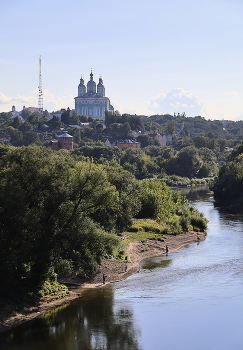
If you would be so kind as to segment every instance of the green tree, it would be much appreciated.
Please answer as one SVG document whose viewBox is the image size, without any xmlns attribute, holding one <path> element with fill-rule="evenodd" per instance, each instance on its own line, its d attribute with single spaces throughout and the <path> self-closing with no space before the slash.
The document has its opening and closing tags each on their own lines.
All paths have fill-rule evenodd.
<svg viewBox="0 0 243 350">
<path fill-rule="evenodd" d="M 34 125 L 38 123 L 39 119 L 39 112 L 35 112 L 31 114 L 30 114 L 25 120 L 31 124 Z"/>
<path fill-rule="evenodd" d="M 15 146 L 22 146 L 23 144 L 23 135 L 22 131 L 19 130 L 14 128 L 11 126 L 10 125 L 7 129 L 8 134 L 9 133 L 12 145 Z"/>
<path fill-rule="evenodd" d="M 77 125 L 79 125 L 79 117 L 76 112 L 73 112 L 71 117 L 70 118 L 70 124 Z"/>
<path fill-rule="evenodd" d="M 131 226 L 133 217 L 137 214 L 140 209 L 140 203 L 139 196 L 141 192 L 141 188 L 140 184 L 131 173 L 122 169 L 121 167 L 117 168 L 110 166 L 106 166 L 105 169 L 107 173 L 108 180 L 115 188 L 118 194 L 118 199 L 113 207 L 101 208 L 94 212 L 93 219 L 99 222 L 103 226 L 105 230 L 110 231 L 114 230 L 117 232 L 121 232 Z"/>
<path fill-rule="evenodd" d="M 33 129 L 33 127 L 27 120 L 18 128 L 24 133 L 25 133 Z"/>
<path fill-rule="evenodd" d="M 20 129 L 23 123 L 16 115 L 16 118 L 15 116 L 10 124 L 10 126 L 11 126 L 16 129 Z"/>
<path fill-rule="evenodd" d="M 173 135 L 175 131 L 175 121 L 173 120 L 169 121 L 166 123 L 166 125 L 164 131 L 166 134 L 170 134 Z"/>
<path fill-rule="evenodd" d="M 41 143 L 40 142 L 39 137 L 37 133 L 32 131 L 27 131 L 24 136 L 23 141 L 24 139 L 24 144 L 27 145 L 27 146 L 35 143 L 36 145 Z"/>
<path fill-rule="evenodd" d="M 131 128 L 128 122 L 125 122 L 122 126 L 122 132 L 121 130 L 122 136 L 123 137 L 121 138 L 126 139 L 130 137 Z"/>
<path fill-rule="evenodd" d="M 62 259 L 72 260 L 79 266 L 94 273 L 98 261 L 110 246 L 106 237 L 99 228 L 89 217 L 99 208 L 106 208 L 114 206 L 118 197 L 115 187 L 111 185 L 107 179 L 107 175 L 101 166 L 90 163 L 74 163 L 68 151 L 54 152 L 45 148 L 31 147 L 9 148 L 7 152 L 2 152 L 0 162 L 0 278 L 6 282 L 2 289 L 25 284 L 35 286 L 46 278 L 50 267 L 55 265 L 55 261 Z"/>
<path fill-rule="evenodd" d="M 25 108 L 22 110 L 22 117 L 25 121 L 31 114 L 31 113 L 29 109 Z"/>
<path fill-rule="evenodd" d="M 199 171 L 202 164 L 202 162 L 200 158 L 199 159 L 198 149 L 193 146 L 189 146 L 184 148 L 178 153 L 178 158 L 177 162 L 179 166 L 180 172 L 181 173 L 177 175 L 184 176 L 186 176 L 190 178 L 195 177 Z"/>
<path fill-rule="evenodd" d="M 79 128 L 76 128 L 74 132 L 74 142 L 78 144 L 79 144 L 81 140 L 81 132 Z"/>
<path fill-rule="evenodd" d="M 50 119 L 47 123 L 47 124 L 52 130 L 59 129 L 60 129 L 60 128 L 62 125 L 62 123 L 57 116 L 53 115 L 52 119 Z"/>
<path fill-rule="evenodd" d="M 193 140 L 195 147 L 200 148 L 204 147 L 208 147 L 209 142 L 208 138 L 205 137 L 201 135 L 197 135 L 199 136 L 195 136 L 194 135 Z"/>
<path fill-rule="evenodd" d="M 70 123 L 71 118 L 70 117 L 70 111 L 69 106 L 66 111 L 61 114 L 61 123 L 62 121 L 65 125 L 69 125 Z"/>
<path fill-rule="evenodd" d="M 143 148 L 154 144 L 154 142 L 153 138 L 149 137 L 151 136 L 145 135 L 139 135 L 136 140 L 141 143 L 141 147 Z"/>
</svg>

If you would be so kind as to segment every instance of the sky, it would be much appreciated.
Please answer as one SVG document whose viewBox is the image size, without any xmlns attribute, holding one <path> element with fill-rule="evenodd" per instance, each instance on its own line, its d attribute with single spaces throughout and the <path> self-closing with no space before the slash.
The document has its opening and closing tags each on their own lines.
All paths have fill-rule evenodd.
<svg viewBox="0 0 243 350">
<path fill-rule="evenodd" d="M 107 95 L 115 109 L 122 113 L 148 115 L 185 112 L 188 117 L 201 116 L 207 119 L 243 120 L 243 31 L 242 27 L 243 7 L 243 0 L 165 0 L 122 0 L 94 0 L 90 1 L 76 0 L 30 0 L 0 0 L 0 112 L 10 111 L 13 104 L 19 112 L 24 107 L 38 107 L 39 58 L 41 54 L 42 66 L 42 81 L 44 108 L 50 112 L 69 107 L 74 108 L 74 99 L 77 95 L 81 74 L 87 84 L 92 69 L 96 83 L 102 75 Z"/>
</svg>

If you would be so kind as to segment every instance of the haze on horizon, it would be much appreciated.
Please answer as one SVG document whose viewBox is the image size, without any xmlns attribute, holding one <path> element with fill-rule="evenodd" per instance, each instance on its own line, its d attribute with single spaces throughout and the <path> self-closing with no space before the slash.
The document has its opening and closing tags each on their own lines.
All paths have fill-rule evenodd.
<svg viewBox="0 0 243 350">
<path fill-rule="evenodd" d="M 187 116 L 201 115 L 207 119 L 227 119 L 238 120 L 243 119 L 243 33 L 242 29 L 243 3 L 239 0 L 194 1 L 190 0 L 153 1 L 135 0 L 112 1 L 110 0 L 86 2 L 75 0 L 66 1 L 44 0 L 40 2 L 28 0 L 1 2 L 1 14 L 0 35 L 1 39 L 0 62 L 0 112 L 10 111 L 13 103 L 19 111 L 25 106 L 38 106 L 39 55 L 42 55 L 42 80 L 44 100 L 44 108 L 50 112 L 62 108 L 74 108 L 74 103 L 80 78 L 82 73 L 86 85 L 92 66 L 95 82 L 102 75 L 107 95 L 114 107 L 122 113 L 141 114 L 146 115 L 185 112 Z"/>
</svg>

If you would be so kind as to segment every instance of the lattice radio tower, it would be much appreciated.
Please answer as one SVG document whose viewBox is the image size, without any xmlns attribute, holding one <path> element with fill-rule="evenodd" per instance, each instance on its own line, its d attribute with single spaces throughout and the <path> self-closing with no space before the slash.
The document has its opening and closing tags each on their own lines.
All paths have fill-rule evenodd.
<svg viewBox="0 0 243 350">
<path fill-rule="evenodd" d="M 43 113 L 43 98 L 42 85 L 41 68 L 41 54 L 39 57 L 39 85 L 38 87 L 39 91 L 38 104 L 38 108 L 41 113 Z"/>
</svg>

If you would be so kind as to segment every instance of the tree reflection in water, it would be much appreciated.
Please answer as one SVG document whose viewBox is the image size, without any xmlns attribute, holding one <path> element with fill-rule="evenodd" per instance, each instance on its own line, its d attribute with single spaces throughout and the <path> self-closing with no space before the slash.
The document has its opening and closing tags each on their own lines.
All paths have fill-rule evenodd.
<svg viewBox="0 0 243 350">
<path fill-rule="evenodd" d="M 32 321 L 20 326 L 13 330 L 2 335 L 0 339 L 6 346 L 6 350 L 14 349 L 33 350 L 41 349 L 48 350 L 98 350 L 102 349 L 137 350 L 141 349 L 138 340 L 140 333 L 139 329 L 134 326 L 133 313 L 128 307 L 124 307 L 124 304 L 114 306 L 112 286 L 100 289 L 82 292 L 82 298 L 68 306 L 53 311 L 43 315 Z"/>
<path fill-rule="evenodd" d="M 179 192 L 184 196 L 190 201 L 196 201 L 207 202 L 209 198 L 213 195 L 213 192 L 210 191 L 208 185 L 201 185 L 201 186 L 182 188 L 178 188 L 172 189 Z"/>
</svg>

